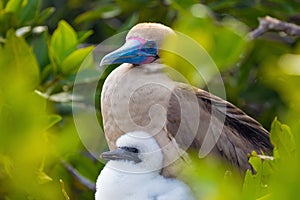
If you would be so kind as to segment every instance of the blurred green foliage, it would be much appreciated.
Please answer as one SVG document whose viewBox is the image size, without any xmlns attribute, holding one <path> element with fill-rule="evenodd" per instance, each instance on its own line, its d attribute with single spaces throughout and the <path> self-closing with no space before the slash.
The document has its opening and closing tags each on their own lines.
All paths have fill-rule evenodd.
<svg viewBox="0 0 300 200">
<path fill-rule="evenodd" d="M 183 178 L 201 199 L 299 199 L 298 188 L 300 184 L 298 169 L 300 162 L 299 147 L 300 117 L 300 94 L 297 89 L 300 84 L 299 62 L 300 58 L 299 39 L 280 33 L 268 33 L 252 41 L 247 40 L 247 33 L 258 25 L 257 18 L 269 15 L 287 21 L 300 24 L 300 3 L 296 0 L 279 0 L 269 1 L 235 0 L 223 1 L 219 0 L 195 1 L 170 0 L 160 1 L 132 0 L 128 1 L 92 0 L 50 0 L 46 1 L 36 0 L 0 0 L 0 179 L 0 199 L 65 199 L 59 179 L 64 182 L 66 194 L 72 199 L 92 199 L 94 192 L 84 186 L 66 169 L 65 164 L 72 166 L 86 178 L 94 182 L 103 165 L 93 158 L 85 148 L 76 132 L 71 110 L 72 92 L 77 71 L 85 57 L 94 49 L 94 45 L 115 34 L 128 29 L 138 22 L 150 21 L 161 22 L 191 37 L 206 50 L 216 64 L 221 73 L 225 86 L 227 99 L 261 122 L 267 129 L 271 129 L 271 138 L 274 145 L 274 158 L 258 156 L 254 152 L 249 159 L 257 172 L 254 176 L 248 171 L 244 180 L 233 172 L 226 171 L 226 167 L 218 160 L 196 160 L 193 170 L 185 170 Z M 199 78 L 191 68 L 176 68 L 194 84 L 200 86 Z M 96 82 L 93 71 L 82 71 L 80 84 L 84 85 Z M 87 62 L 93 63 L 93 55 L 89 55 Z M 184 60 L 177 60 L 176 64 L 187 64 Z M 94 98 L 99 101 L 100 89 Z M 276 116 L 287 125 L 283 125 L 275 118 Z M 208 78 L 212 83 L 214 79 L 213 74 Z M 86 107 L 95 106 L 90 102 Z"/>
</svg>

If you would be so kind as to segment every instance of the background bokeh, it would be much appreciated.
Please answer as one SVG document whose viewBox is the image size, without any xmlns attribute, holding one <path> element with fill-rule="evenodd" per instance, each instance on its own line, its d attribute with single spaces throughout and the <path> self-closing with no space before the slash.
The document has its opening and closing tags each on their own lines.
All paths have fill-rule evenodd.
<svg viewBox="0 0 300 200">
<path fill-rule="evenodd" d="M 298 189 L 300 182 L 300 174 L 298 168 L 300 164 L 299 145 L 300 117 L 300 53 L 299 38 L 290 36 L 281 32 L 269 32 L 253 40 L 248 39 L 247 34 L 258 26 L 258 18 L 268 15 L 284 21 L 300 24 L 300 0 L 287 0 L 257 1 L 249 0 L 203 0 L 199 1 L 189 0 L 131 0 L 127 1 L 115 0 L 0 0 L 0 199 L 93 199 L 94 192 L 92 187 L 103 165 L 86 150 L 77 133 L 72 114 L 72 105 L 88 109 L 96 109 L 101 124 L 101 115 L 99 107 L 99 96 L 105 76 L 101 77 L 96 95 L 90 97 L 98 103 L 81 102 L 79 97 L 72 96 L 75 77 L 82 62 L 93 50 L 96 45 L 109 37 L 126 30 L 140 22 L 159 22 L 169 26 L 189 36 L 203 46 L 213 59 L 221 73 L 225 85 L 227 100 L 244 110 L 248 114 L 262 123 L 267 130 L 271 130 L 272 141 L 275 146 L 274 158 L 261 158 L 253 153 L 251 162 L 257 171 L 256 175 L 246 174 L 245 180 L 235 173 L 226 171 L 226 165 L 217 160 L 195 160 L 195 169 L 186 170 L 182 178 L 187 182 L 198 196 L 206 199 L 299 199 Z M 192 68 L 176 68 L 192 83 L 199 87 L 206 87 L 198 81 Z M 84 70 L 78 84 L 92 84 L 96 81 L 93 71 Z M 169 64 L 175 63 L 185 65 L 185 61 L 166 58 Z M 95 50 L 89 61 L 96 66 L 93 57 L 98 57 Z M 83 184 L 78 179 L 78 175 L 84 177 L 88 184 Z M 99 145 L 104 145 L 106 141 L 99 141 Z M 107 74 L 114 68 L 107 68 Z M 209 77 L 212 84 L 215 78 Z"/>
</svg>

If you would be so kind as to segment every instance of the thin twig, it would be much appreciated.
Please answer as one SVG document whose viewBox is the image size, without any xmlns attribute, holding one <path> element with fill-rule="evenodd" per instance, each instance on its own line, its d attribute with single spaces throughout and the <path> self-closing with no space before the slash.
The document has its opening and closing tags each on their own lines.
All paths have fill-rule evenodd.
<svg viewBox="0 0 300 200">
<path fill-rule="evenodd" d="M 249 33 L 249 37 L 252 39 L 258 38 L 260 36 L 266 32 L 273 30 L 274 31 L 283 32 L 287 34 L 287 35 L 300 37 L 300 26 L 290 23 L 278 20 L 278 19 L 268 16 L 267 16 L 263 18 L 259 18 L 259 24 L 258 28 L 254 29 L 253 31 Z"/>
<path fill-rule="evenodd" d="M 96 184 L 91 181 L 83 176 L 74 168 L 70 165 L 68 164 L 64 161 L 62 161 L 62 163 L 69 173 L 75 178 L 83 185 L 89 189 L 93 191 L 97 190 L 96 189 Z"/>
<path fill-rule="evenodd" d="M 70 200 L 70 198 L 67 193 L 65 189 L 65 185 L 63 180 L 61 179 L 59 180 L 61 185 L 62 191 L 63 194 L 66 200 Z"/>
</svg>

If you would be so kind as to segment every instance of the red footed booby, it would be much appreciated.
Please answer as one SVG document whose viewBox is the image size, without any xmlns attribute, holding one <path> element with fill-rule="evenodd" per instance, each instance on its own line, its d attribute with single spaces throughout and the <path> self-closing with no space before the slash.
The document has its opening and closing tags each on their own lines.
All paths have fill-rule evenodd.
<svg viewBox="0 0 300 200">
<path fill-rule="evenodd" d="M 194 198 L 189 187 L 179 180 L 172 178 L 166 178 L 159 174 L 163 165 L 163 155 L 160 147 L 152 136 L 145 132 L 140 131 L 136 131 L 125 134 L 116 141 L 117 149 L 107 152 L 101 154 L 102 159 L 109 160 L 97 178 L 95 199 L 98 200 L 153 200 L 157 199 L 172 200 L 193 200 Z"/>
<path fill-rule="evenodd" d="M 105 56 L 101 61 L 100 66 L 112 64 L 122 64 L 109 74 L 103 86 L 101 96 L 101 107 L 105 134 L 110 150 L 116 149 L 116 142 L 119 137 L 127 132 L 141 130 L 152 134 L 160 146 L 164 155 L 163 174 L 167 176 L 176 175 L 172 168 L 172 163 L 178 159 L 185 160 L 184 152 L 188 149 L 199 151 L 207 146 L 213 145 L 210 151 L 210 155 L 221 156 L 244 172 L 252 168 L 248 161 L 248 154 L 254 151 L 258 153 L 270 154 L 273 148 L 269 138 L 269 134 L 258 122 L 230 103 L 206 91 L 173 81 L 161 70 L 164 66 L 160 58 L 160 48 L 164 39 L 170 35 L 175 35 L 174 31 L 170 28 L 158 23 L 142 23 L 135 26 L 127 33 L 125 45 Z"/>
</svg>

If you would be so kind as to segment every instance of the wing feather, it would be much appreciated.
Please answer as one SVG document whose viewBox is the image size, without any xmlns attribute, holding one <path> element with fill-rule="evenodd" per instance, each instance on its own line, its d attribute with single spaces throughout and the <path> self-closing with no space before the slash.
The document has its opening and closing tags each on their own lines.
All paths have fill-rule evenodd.
<svg viewBox="0 0 300 200">
<path fill-rule="evenodd" d="M 211 153 L 223 157 L 234 165 L 245 171 L 252 168 L 248 162 L 248 154 L 254 151 L 260 154 L 264 154 L 271 155 L 273 147 L 270 141 L 269 134 L 262 126 L 262 125 L 242 111 L 230 103 L 206 91 L 180 84 L 179 86 L 175 88 L 169 101 L 169 106 L 167 112 L 167 122 L 166 127 L 168 132 L 175 138 L 178 145 L 184 149 L 193 149 L 199 151 L 205 140 L 206 141 L 215 142 L 215 146 L 211 149 Z M 198 108 L 198 109 L 194 107 L 195 98 Z M 195 113 L 199 111 L 198 119 Z M 189 104 L 193 108 L 187 108 Z M 197 129 L 195 131 L 195 124 L 197 125 Z M 220 134 L 216 134 L 218 131 Z"/>
</svg>

